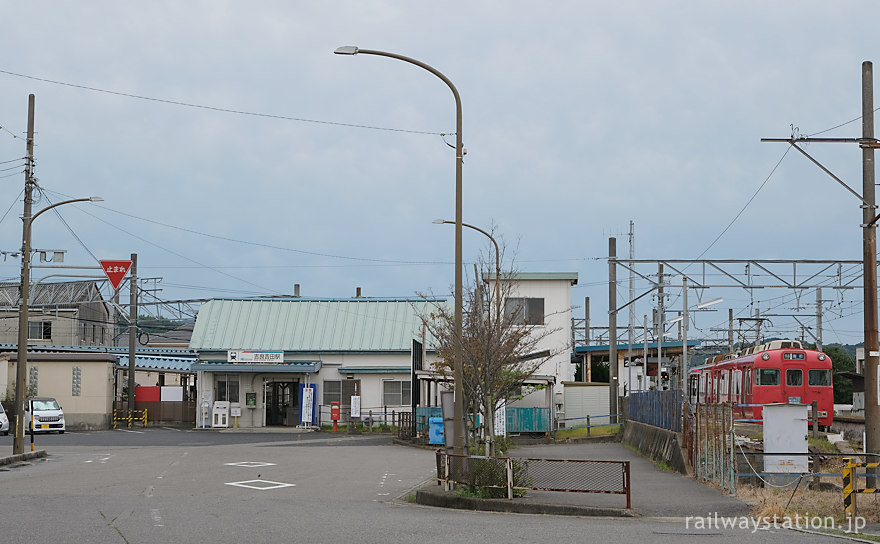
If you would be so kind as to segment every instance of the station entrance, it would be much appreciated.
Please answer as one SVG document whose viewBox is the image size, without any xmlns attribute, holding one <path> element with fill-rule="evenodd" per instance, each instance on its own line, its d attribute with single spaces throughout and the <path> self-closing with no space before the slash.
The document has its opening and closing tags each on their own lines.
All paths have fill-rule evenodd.
<svg viewBox="0 0 880 544">
<path fill-rule="evenodd" d="M 296 426 L 299 422 L 299 398 L 298 400 L 299 380 L 294 381 L 274 382 L 266 382 L 266 426 Z"/>
</svg>

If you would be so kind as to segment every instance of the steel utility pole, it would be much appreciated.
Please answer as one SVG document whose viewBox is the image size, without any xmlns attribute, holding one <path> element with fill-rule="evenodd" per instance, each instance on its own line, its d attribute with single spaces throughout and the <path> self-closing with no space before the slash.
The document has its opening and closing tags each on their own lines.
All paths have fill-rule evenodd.
<svg viewBox="0 0 880 544">
<path fill-rule="evenodd" d="M 24 406 L 26 395 L 28 322 L 28 302 L 30 282 L 30 225 L 32 218 L 32 193 L 35 183 L 33 175 L 34 163 L 33 151 L 34 145 L 34 127 L 35 95 L 29 94 L 28 111 L 25 174 L 25 186 L 23 222 L 22 251 L 19 320 L 15 391 L 15 406 L 16 410 L 15 429 L 13 444 L 13 455 L 24 453 L 24 429 L 26 424 L 24 420 Z"/>
</svg>

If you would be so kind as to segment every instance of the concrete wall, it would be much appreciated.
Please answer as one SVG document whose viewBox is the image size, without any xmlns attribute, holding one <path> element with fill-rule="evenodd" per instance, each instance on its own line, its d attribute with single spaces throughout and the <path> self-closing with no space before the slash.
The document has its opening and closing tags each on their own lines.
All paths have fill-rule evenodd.
<svg viewBox="0 0 880 544">
<path fill-rule="evenodd" d="M 682 442 L 680 433 L 677 433 L 635 421 L 627 420 L 624 427 L 623 443 L 636 449 L 649 458 L 655 461 L 664 461 L 674 470 L 683 474 L 688 474 L 688 467 L 681 446 Z"/>
<path fill-rule="evenodd" d="M 59 403 L 64 411 L 66 424 L 70 430 L 109 428 L 112 413 L 114 369 L 116 357 L 108 354 L 38 354 L 32 353 L 28 355 L 27 384 L 31 386 L 30 369 L 35 368 L 37 379 L 34 396 L 54 397 Z M 17 361 L 9 361 L 6 379 L 10 384 L 14 384 L 17 365 Z M 80 368 L 80 390 L 78 395 L 73 395 L 73 367 Z"/>
</svg>

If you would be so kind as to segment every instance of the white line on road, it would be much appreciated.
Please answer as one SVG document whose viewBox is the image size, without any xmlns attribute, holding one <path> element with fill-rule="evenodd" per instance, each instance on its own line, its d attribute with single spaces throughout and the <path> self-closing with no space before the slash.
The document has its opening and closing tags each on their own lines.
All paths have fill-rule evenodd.
<svg viewBox="0 0 880 544">
<path fill-rule="evenodd" d="M 158 509 L 151 509 L 150 514 L 153 521 L 153 525 L 156 527 L 164 527 L 164 525 Z"/>
<path fill-rule="evenodd" d="M 140 431 L 124 429 L 115 429 L 115 430 L 123 432 L 135 433 L 139 434 L 143 434 L 144 431 Z"/>
</svg>

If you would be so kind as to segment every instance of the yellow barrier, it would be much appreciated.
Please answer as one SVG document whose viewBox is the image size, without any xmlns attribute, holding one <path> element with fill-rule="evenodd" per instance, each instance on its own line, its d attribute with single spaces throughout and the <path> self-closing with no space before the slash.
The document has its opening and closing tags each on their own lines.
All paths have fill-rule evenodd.
<svg viewBox="0 0 880 544">
<path fill-rule="evenodd" d="M 147 427 L 148 418 L 147 420 L 148 411 L 146 409 L 142 410 L 125 410 L 121 411 L 114 408 L 113 413 L 113 429 L 117 428 L 118 423 L 122 421 L 127 422 L 127 427 L 131 429 L 133 421 L 138 421 L 142 423 L 144 427 Z M 120 415 L 120 411 L 123 415 Z"/>
<path fill-rule="evenodd" d="M 880 493 L 880 488 L 873 488 L 857 489 L 855 480 L 859 476 L 855 469 L 860 468 L 873 468 L 880 467 L 880 462 L 868 463 L 853 463 L 851 458 L 843 458 L 844 464 L 842 472 L 844 499 L 845 516 L 853 519 L 856 515 L 856 499 L 855 494 L 862 493 L 867 494 Z"/>
</svg>

